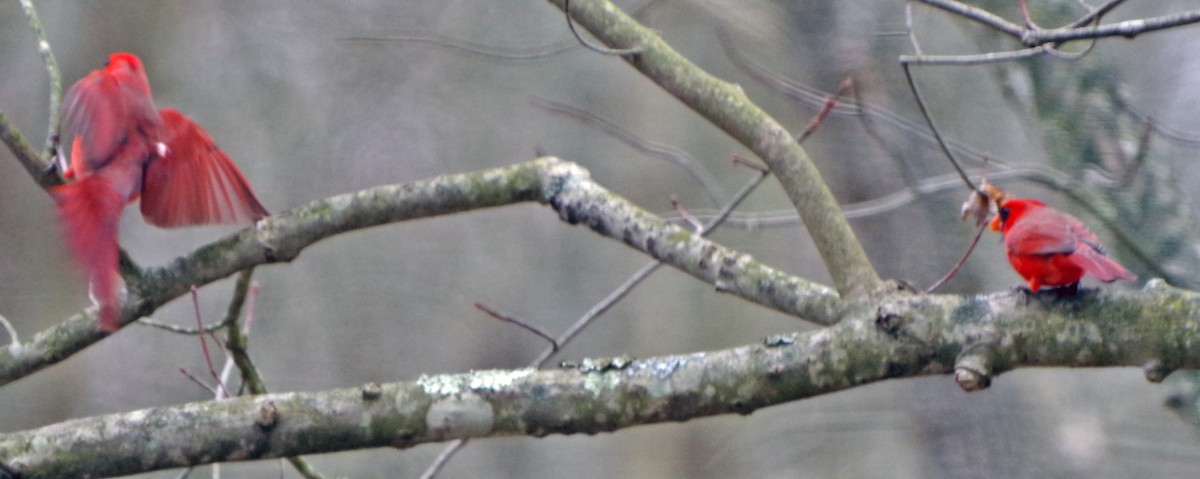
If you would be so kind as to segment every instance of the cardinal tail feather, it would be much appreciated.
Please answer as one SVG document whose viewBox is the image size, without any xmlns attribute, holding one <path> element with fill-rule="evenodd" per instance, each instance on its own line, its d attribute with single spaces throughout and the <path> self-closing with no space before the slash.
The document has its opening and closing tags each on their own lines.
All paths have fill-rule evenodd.
<svg viewBox="0 0 1200 479">
<path fill-rule="evenodd" d="M 1083 247 L 1078 250 L 1072 256 L 1078 265 L 1101 281 L 1106 282 L 1110 282 L 1118 280 L 1135 280 L 1136 276 L 1118 263 L 1099 252 L 1089 247 Z"/>
<path fill-rule="evenodd" d="M 100 175 L 91 175 L 79 181 L 55 187 L 50 191 L 56 202 L 68 249 L 77 263 L 85 272 L 92 286 L 92 291 L 100 306 L 100 323 L 103 329 L 114 332 L 119 326 L 118 226 L 124 200 L 108 179 Z"/>
</svg>

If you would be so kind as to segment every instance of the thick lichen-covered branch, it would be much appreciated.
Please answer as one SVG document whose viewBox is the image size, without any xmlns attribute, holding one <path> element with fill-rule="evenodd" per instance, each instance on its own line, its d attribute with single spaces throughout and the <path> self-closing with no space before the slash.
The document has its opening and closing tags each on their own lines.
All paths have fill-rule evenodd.
<svg viewBox="0 0 1200 479">
<path fill-rule="evenodd" d="M 123 305 L 121 325 L 151 314 L 167 302 L 188 292 L 192 285 L 204 285 L 254 266 L 292 260 L 311 244 L 341 233 L 401 221 L 524 202 L 539 202 L 552 205 L 567 222 L 586 224 L 600 234 L 620 241 L 712 285 L 717 289 L 820 324 L 831 324 L 842 316 L 841 301 L 832 289 L 779 271 L 754 260 L 750 255 L 731 250 L 673 225 L 637 207 L 593 182 L 584 168 L 552 158 L 545 158 L 501 168 L 444 176 L 409 184 L 381 186 L 324 199 L 262 220 L 252 227 L 203 247 L 163 267 L 148 269 L 130 277 L 129 294 Z M 0 386 L 64 359 L 106 336 L 96 325 L 94 308 L 40 333 L 25 342 L 0 349 Z"/>
<path fill-rule="evenodd" d="M 320 392 L 275 394 L 166 407 L 73 420 L 33 430 L 0 435 L 0 460 L 26 478 L 121 475 L 207 463 L 251 460 L 379 447 L 406 447 L 461 438 L 608 432 L 634 426 L 732 413 L 747 414 L 762 408 L 887 379 L 950 373 L 962 359 L 985 355 L 989 375 L 1025 366 L 1132 366 L 1152 361 L 1168 369 L 1200 366 L 1200 295 L 1153 281 L 1143 293 L 1086 292 L 1078 298 L 1060 299 L 1050 295 L 1030 297 L 1018 292 L 979 296 L 909 296 L 880 301 L 874 311 L 857 313 L 839 324 L 815 331 L 767 338 L 763 343 L 716 351 L 642 359 L 613 358 L 583 360 L 569 367 L 549 370 L 524 369 L 422 377 L 412 381 Z"/>
<path fill-rule="evenodd" d="M 840 293 L 877 291 L 883 289 L 883 284 L 843 215 L 834 197 L 810 158 L 786 129 L 750 100 L 740 87 L 712 76 L 675 51 L 656 33 L 640 24 L 607 0 L 575 0 L 570 2 L 570 13 L 577 22 L 610 47 L 620 49 L 635 48 L 638 53 L 624 56 L 627 61 L 649 78 L 763 159 L 780 182 L 804 222 Z M 550 0 L 563 9 L 563 0 Z"/>
</svg>

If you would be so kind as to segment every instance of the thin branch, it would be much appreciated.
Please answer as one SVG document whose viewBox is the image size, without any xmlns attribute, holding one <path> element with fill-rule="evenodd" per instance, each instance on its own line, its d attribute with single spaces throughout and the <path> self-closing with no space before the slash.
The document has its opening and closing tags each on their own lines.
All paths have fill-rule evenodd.
<svg viewBox="0 0 1200 479">
<path fill-rule="evenodd" d="M 338 38 L 338 40 L 357 42 L 404 42 L 427 43 L 479 55 L 507 60 L 538 60 L 554 56 L 574 49 L 582 43 L 574 37 L 535 46 L 501 46 L 489 43 L 475 42 L 422 29 L 393 29 L 379 35 L 357 35 Z M 636 13 L 650 4 L 655 0 L 646 0 L 631 6 L 629 10 Z"/>
<path fill-rule="evenodd" d="M 220 380 L 220 377 L 214 366 L 211 354 L 207 345 L 206 334 L 198 334 L 199 340 L 207 367 L 212 377 L 217 383 L 216 390 L 223 391 L 226 398 L 231 396 L 228 390 Z M 199 329 L 203 329 L 203 322 L 199 306 L 198 293 L 197 287 L 193 285 L 190 290 L 195 320 Z"/>
<path fill-rule="evenodd" d="M 923 196 L 959 188 L 962 183 L 956 172 L 927 178 L 883 196 L 869 200 L 843 205 L 842 209 L 848 219 L 855 220 L 867 218 L 889 212 L 909 204 Z M 772 211 L 745 213 L 733 213 L 726 223 L 726 227 L 749 230 L 799 226 L 800 220 L 793 210 L 776 210 Z M 1069 192 L 1074 189 L 1064 179 L 1065 175 L 1045 168 L 1017 168 L 1010 168 L 989 174 L 990 179 L 997 181 L 1016 179 L 1025 179 L 1057 189 Z M 702 220 L 718 214 L 712 210 L 694 210 L 693 215 Z M 670 221 L 677 221 L 677 217 L 668 215 L 663 217 Z"/>
<path fill-rule="evenodd" d="M 15 158 L 26 170 L 29 175 L 35 180 L 40 187 L 46 188 L 60 184 L 64 182 L 52 164 L 47 162 L 32 148 L 19 131 L 1 111 L 0 113 L 0 141 L 4 142 Z"/>
<path fill-rule="evenodd" d="M 407 42 L 426 43 L 463 51 L 469 53 L 508 60 L 536 60 L 551 57 L 571 50 L 578 46 L 578 41 L 573 39 L 565 39 L 543 45 L 524 47 L 500 47 L 492 44 L 478 43 L 423 30 L 416 30 L 411 33 L 405 33 L 402 29 L 399 33 L 391 33 L 373 36 L 360 35 L 337 38 L 340 40 L 354 42 Z"/>
<path fill-rule="evenodd" d="M 480 303 L 476 302 L 474 306 L 495 319 L 515 325 L 549 342 L 551 347 L 554 351 L 558 350 L 560 346 L 556 340 L 543 330 L 527 322 L 514 317 L 510 315 L 498 312 Z"/>
<path fill-rule="evenodd" d="M 1028 29 L 1008 21 L 986 10 L 952 0 L 917 0 L 923 3 L 982 24 L 1019 40 L 1024 44 L 1031 47 L 1046 44 L 1060 44 L 1072 41 L 1116 36 L 1131 38 L 1141 34 L 1200 22 L 1200 10 L 1195 10 L 1157 17 L 1131 20 L 1108 24 L 1088 27 L 1083 25 L 1096 21 L 1122 2 L 1111 1 L 1066 27 L 1053 29 Z"/>
<path fill-rule="evenodd" d="M 1076 28 L 1099 22 L 1102 17 L 1106 15 L 1118 6 L 1126 1 L 1124 0 L 1110 0 L 1099 7 L 1091 8 L 1087 14 L 1068 25 L 1068 28 Z"/>
<path fill-rule="evenodd" d="M 216 387 L 210 386 L 191 373 L 185 368 L 179 368 L 178 371 L 187 378 L 210 394 L 215 395 L 220 394 L 221 389 Z"/>
<path fill-rule="evenodd" d="M 52 158 L 56 155 L 60 135 L 59 130 L 61 114 L 60 108 L 62 96 L 62 84 L 60 71 L 41 22 L 31 0 L 20 0 L 21 5 L 38 42 L 38 50 L 42 57 L 47 70 L 49 85 L 49 125 L 47 130 L 45 158 Z"/>
<path fill-rule="evenodd" d="M 10 322 L 2 315 L 0 315 L 0 327 L 2 327 L 10 338 L 10 345 L 16 345 L 20 344 L 19 338 L 17 332 Z"/>
<path fill-rule="evenodd" d="M 953 55 L 902 55 L 898 57 L 900 63 L 906 65 L 941 66 L 964 66 L 999 63 L 1021 60 L 1047 54 L 1049 46 L 1042 46 L 1002 52 L 991 52 L 979 54 Z"/>
<path fill-rule="evenodd" d="M 828 93 L 789 78 L 755 62 L 736 48 L 728 34 L 723 30 L 718 30 L 718 36 L 727 55 L 736 65 L 752 77 L 791 98 L 802 103 L 817 106 L 822 105 Z M 862 100 L 860 95 L 856 94 L 857 102 L 841 102 L 830 110 L 831 115 L 852 115 L 864 123 L 864 129 L 881 143 L 882 148 L 888 150 L 887 146 L 880 141 L 872 124 L 875 120 L 911 137 L 925 141 L 932 146 L 936 146 L 936 141 L 924 126 L 915 123 L 891 111 L 877 107 Z M 980 163 L 986 155 L 969 145 L 950 138 L 945 141 L 959 156 L 969 158 Z"/>
<path fill-rule="evenodd" d="M 187 326 L 182 326 L 158 321 L 147 317 L 137 319 L 137 323 L 143 325 L 182 335 L 210 334 L 225 327 L 230 323 L 226 322 L 228 318 L 224 318 L 220 321 L 204 325 L 199 328 Z"/>
<path fill-rule="evenodd" d="M 988 222 L 983 222 L 977 227 L 977 231 L 967 249 L 950 270 L 942 277 L 929 286 L 925 291 L 927 293 L 932 293 L 949 280 L 963 267 L 980 240 L 982 235 L 986 230 L 988 226 Z"/>
<path fill-rule="evenodd" d="M 826 116 L 838 105 L 839 99 L 847 93 L 854 85 L 853 79 L 848 77 L 840 83 L 837 91 L 827 96 L 822 107 L 805 128 L 796 138 L 797 143 L 801 144 L 816 131 Z"/>
<path fill-rule="evenodd" d="M 998 16 L 987 10 L 952 0 L 917 0 L 920 2 L 931 6 L 974 21 L 1017 39 L 1021 38 L 1029 29 Z"/>
<path fill-rule="evenodd" d="M 1032 30 L 1024 34 L 1023 41 L 1028 44 L 1037 45 L 1051 43 L 1059 44 L 1071 41 L 1118 36 L 1126 38 L 1133 38 L 1138 35 L 1145 33 L 1193 24 L 1200 22 L 1200 10 L 1194 10 L 1185 12 L 1157 17 L 1124 21 L 1091 27 L 1072 27 L 1056 29 Z"/>
<path fill-rule="evenodd" d="M 691 227 L 693 232 L 698 233 L 703 229 L 704 225 L 687 211 L 687 209 L 682 206 L 676 195 L 671 195 L 670 202 L 676 215 Z"/>
<path fill-rule="evenodd" d="M 971 190 L 979 191 L 979 189 L 968 176 L 945 142 L 936 126 L 932 117 L 929 112 L 912 75 L 909 64 L 901 64 L 908 85 L 918 106 L 920 111 L 937 143 L 958 174 L 960 178 L 967 186 Z"/>
<path fill-rule="evenodd" d="M 913 5 L 911 1 L 905 1 L 905 30 L 903 33 L 907 38 L 914 49 L 914 52 L 918 55 L 922 55 L 923 53 L 915 36 L 915 32 L 913 18 Z"/>
<path fill-rule="evenodd" d="M 530 96 L 530 105 L 549 112 L 566 117 L 598 130 L 618 140 L 639 152 L 677 165 L 702 185 L 714 205 L 719 205 L 725 203 L 727 195 L 716 176 L 704 165 L 683 150 L 667 145 L 647 141 L 610 121 L 587 111 L 562 103 L 534 96 Z"/>
<path fill-rule="evenodd" d="M 1007 62 L 1045 55 L 1067 60 L 1077 60 L 1088 54 L 1095 45 L 1095 39 L 1082 51 L 1069 53 L 1058 50 L 1063 42 L 1040 42 L 1030 41 L 1031 35 L 1037 35 L 1046 30 L 1034 29 L 1025 29 L 1017 38 L 1022 40 L 1029 48 L 1012 51 L 962 55 L 924 55 L 916 44 L 915 38 L 912 38 L 916 55 L 900 55 L 899 60 L 902 64 L 931 66 L 942 65 L 963 66 Z M 1105 4 L 1090 11 L 1061 30 L 1076 30 L 1088 24 L 1098 23 L 1102 17 L 1125 0 L 1110 0 Z M 947 11 L 989 25 L 989 19 L 975 16 L 977 12 L 983 10 L 952 1 L 933 0 L 929 1 L 921 0 L 931 5 L 939 7 L 948 6 Z"/>
<path fill-rule="evenodd" d="M 423 473 L 419 477 L 419 479 L 432 479 L 437 476 L 444 467 L 469 441 L 469 439 L 456 439 L 448 444 L 435 458 Z"/>
<path fill-rule="evenodd" d="M 251 395 L 265 394 L 269 391 L 248 353 L 248 337 L 251 325 L 253 308 L 249 308 L 245 324 L 240 327 L 236 319 L 227 324 L 225 345 L 227 354 L 237 367 L 244 383 Z M 240 316 L 246 296 L 246 292 L 250 287 L 253 267 L 240 273 L 235 288 L 241 294 L 236 294 L 228 309 L 227 316 L 235 318 Z"/>
<path fill-rule="evenodd" d="M 227 384 L 226 379 L 234 367 L 238 365 L 239 361 L 235 356 L 239 357 L 244 365 L 249 364 L 248 368 L 240 368 L 243 383 L 249 385 L 253 395 L 267 392 L 266 388 L 256 371 L 246 352 L 246 348 L 253 318 L 253 299 L 257 292 L 257 287 L 251 284 L 254 268 L 250 268 L 239 273 L 235 286 L 233 296 L 230 301 L 225 317 L 221 322 L 228 325 L 226 340 L 224 344 L 226 355 L 226 362 L 222 370 L 222 383 Z M 247 320 L 243 323 L 239 323 L 238 319 L 241 315 L 244 305 L 247 312 Z M 231 342 L 236 344 L 236 350 L 231 346 Z M 250 370 L 249 374 L 246 369 Z"/>
</svg>

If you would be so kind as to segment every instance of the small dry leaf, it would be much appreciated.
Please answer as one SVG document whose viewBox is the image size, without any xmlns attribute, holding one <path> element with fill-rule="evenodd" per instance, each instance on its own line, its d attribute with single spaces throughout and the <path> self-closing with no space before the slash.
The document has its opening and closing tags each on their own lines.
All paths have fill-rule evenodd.
<svg viewBox="0 0 1200 479">
<path fill-rule="evenodd" d="M 983 225 L 988 219 L 991 213 L 990 202 L 988 197 L 977 191 L 972 191 L 966 201 L 962 204 L 961 215 L 962 220 L 971 217 L 976 227 Z"/>
</svg>

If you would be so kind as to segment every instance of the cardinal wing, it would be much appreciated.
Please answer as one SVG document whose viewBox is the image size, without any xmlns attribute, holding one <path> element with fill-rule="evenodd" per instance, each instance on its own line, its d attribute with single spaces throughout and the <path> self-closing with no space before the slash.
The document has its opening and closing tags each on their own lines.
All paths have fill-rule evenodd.
<svg viewBox="0 0 1200 479">
<path fill-rule="evenodd" d="M 161 227 L 173 227 L 202 224 L 251 222 L 270 214 L 255 197 L 242 173 L 199 125 L 174 109 L 165 108 L 160 112 L 163 123 L 163 138 L 166 145 L 166 154 L 149 162 L 144 172 L 141 205 L 142 214 L 148 222 Z"/>
<path fill-rule="evenodd" d="M 1063 215 L 1046 215 L 1039 211 L 1029 213 L 1014 224 L 1004 237 L 1006 248 L 1009 254 L 1028 255 L 1068 254 L 1076 251 L 1077 243 L 1075 234 L 1071 231 L 1070 218 Z"/>
</svg>

